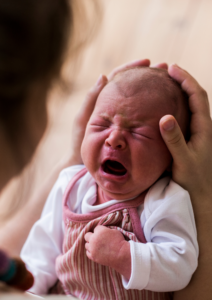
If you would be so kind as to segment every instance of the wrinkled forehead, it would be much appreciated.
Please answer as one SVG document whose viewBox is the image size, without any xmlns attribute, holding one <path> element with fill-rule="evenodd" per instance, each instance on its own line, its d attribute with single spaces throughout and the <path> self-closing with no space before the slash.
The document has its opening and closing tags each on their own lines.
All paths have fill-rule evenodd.
<svg viewBox="0 0 212 300">
<path fill-rule="evenodd" d="M 131 112 L 133 117 L 137 118 L 140 113 L 143 118 L 144 115 L 150 118 L 159 118 L 167 114 L 172 114 L 177 120 L 184 134 L 187 135 L 190 119 L 190 113 L 188 105 L 187 97 L 183 92 L 178 84 L 168 75 L 167 71 L 159 69 L 153 69 L 146 67 L 142 67 L 138 68 L 134 68 L 117 74 L 103 89 L 99 96 L 93 113 L 105 111 L 114 114 L 118 107 L 122 114 L 127 111 L 129 117 Z"/>
<path fill-rule="evenodd" d="M 113 106 L 118 104 L 122 104 L 123 110 L 126 106 L 129 111 L 129 106 L 132 105 L 135 107 L 140 107 L 141 105 L 143 110 L 147 109 L 150 106 L 156 108 L 156 107 L 161 109 L 164 108 L 164 113 L 174 113 L 177 108 L 177 103 L 176 99 L 175 94 L 167 91 L 166 90 L 160 80 L 157 81 L 151 78 L 145 78 L 144 74 L 135 72 L 131 72 L 130 76 L 118 76 L 107 84 L 100 94 L 97 101 L 96 106 L 99 110 L 102 106 L 102 108 L 106 106 Z M 152 114 L 154 114 L 154 110 L 152 110 Z M 151 111 L 148 112 L 151 113 Z"/>
<path fill-rule="evenodd" d="M 100 117 L 113 123 L 114 119 L 115 118 L 125 126 L 132 126 L 138 124 L 146 124 L 150 122 L 153 125 L 158 127 L 159 122 L 160 118 L 167 114 L 173 114 L 175 107 L 174 102 L 167 102 L 166 98 L 161 99 L 161 95 L 157 94 L 151 95 L 146 88 L 141 91 L 135 93 L 130 91 L 125 86 L 124 90 L 119 88 L 116 83 L 112 82 L 102 91 L 103 92 L 99 95 L 93 115 L 93 117 Z"/>
</svg>

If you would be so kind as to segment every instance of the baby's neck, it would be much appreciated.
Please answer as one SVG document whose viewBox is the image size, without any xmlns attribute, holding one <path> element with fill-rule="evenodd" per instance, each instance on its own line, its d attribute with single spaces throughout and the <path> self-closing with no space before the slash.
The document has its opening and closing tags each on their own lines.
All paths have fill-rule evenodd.
<svg viewBox="0 0 212 300">
<path fill-rule="evenodd" d="M 105 194 L 105 193 L 97 184 L 97 197 L 96 202 L 92 205 L 96 206 L 94 205 L 98 205 L 102 204 L 111 200 L 116 200 L 115 197 L 111 197 Z M 122 201 L 125 201 L 135 199 L 138 195 L 135 196 L 135 197 L 128 199 L 122 199 Z"/>
<path fill-rule="evenodd" d="M 101 188 L 97 185 L 97 198 L 95 203 L 94 204 L 94 205 L 98 205 L 109 201 L 114 199 L 112 198 L 107 196 Z"/>
</svg>

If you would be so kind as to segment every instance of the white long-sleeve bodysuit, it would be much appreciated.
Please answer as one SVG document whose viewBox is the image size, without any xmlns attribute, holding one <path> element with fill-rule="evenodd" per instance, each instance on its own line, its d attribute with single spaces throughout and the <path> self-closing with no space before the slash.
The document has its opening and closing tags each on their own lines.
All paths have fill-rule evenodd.
<svg viewBox="0 0 212 300">
<path fill-rule="evenodd" d="M 165 177 L 156 182 L 149 190 L 145 197 L 144 203 L 138 207 L 138 212 L 145 237 L 147 241 L 146 244 L 130 241 L 131 261 L 131 276 L 128 282 L 123 276 L 122 282 L 125 289 L 143 289 L 162 292 L 179 290 L 185 287 L 188 283 L 197 266 L 198 248 L 196 230 L 193 212 L 188 192 L 167 177 Z M 83 165 L 77 165 L 66 169 L 62 171 L 49 196 L 46 203 L 40 219 L 34 225 L 20 255 L 35 278 L 35 285 L 29 290 L 36 294 L 46 294 L 49 288 L 53 286 L 57 279 L 55 268 L 55 260 L 62 253 L 62 249 L 64 234 L 64 226 L 62 216 L 62 200 L 64 192 L 69 182 L 75 174 L 83 168 Z M 74 186 L 69 197 L 69 209 L 73 212 L 80 214 L 87 213 L 104 208 L 120 201 L 112 200 L 103 204 L 92 206 L 96 200 L 96 195 L 97 189 L 95 181 L 88 172 Z"/>
</svg>

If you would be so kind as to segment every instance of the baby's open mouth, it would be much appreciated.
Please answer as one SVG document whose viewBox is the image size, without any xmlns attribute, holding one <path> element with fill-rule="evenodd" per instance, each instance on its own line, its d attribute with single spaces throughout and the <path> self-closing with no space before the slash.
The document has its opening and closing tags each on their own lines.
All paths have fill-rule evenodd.
<svg viewBox="0 0 212 300">
<path fill-rule="evenodd" d="M 103 168 L 104 172 L 118 176 L 122 176 L 126 174 L 127 171 L 125 167 L 120 163 L 116 161 L 108 160 L 104 163 Z"/>
</svg>

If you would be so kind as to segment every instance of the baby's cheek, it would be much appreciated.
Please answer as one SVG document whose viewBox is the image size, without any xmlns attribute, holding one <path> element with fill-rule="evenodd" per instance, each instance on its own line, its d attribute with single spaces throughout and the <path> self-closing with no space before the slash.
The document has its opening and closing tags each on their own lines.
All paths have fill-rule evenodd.
<svg viewBox="0 0 212 300">
<path fill-rule="evenodd" d="M 90 134 L 86 136 L 85 137 L 82 144 L 81 151 L 82 158 L 83 162 L 90 173 L 92 173 L 96 167 L 95 166 L 97 163 L 100 151 L 99 150 L 98 136 L 97 136 L 94 134 Z"/>
<path fill-rule="evenodd" d="M 87 168 L 88 170 L 90 167 L 90 165 L 93 159 L 92 157 L 93 155 L 93 143 L 91 139 L 90 141 L 90 137 L 85 136 L 81 147 L 81 154 L 83 162 Z"/>
<path fill-rule="evenodd" d="M 153 168 L 154 168 L 156 175 L 157 173 L 159 178 L 164 172 L 165 171 L 170 167 L 172 161 L 172 157 L 168 149 L 165 144 L 163 146 L 163 144 L 158 147 L 155 147 L 155 153 L 153 154 L 154 158 L 154 164 Z"/>
<path fill-rule="evenodd" d="M 144 174 L 145 180 L 149 181 L 148 179 L 152 180 L 156 180 L 166 169 L 170 164 L 172 160 L 170 153 L 164 143 L 160 141 L 150 141 L 145 143 L 144 143 L 142 147 L 138 147 L 134 153 L 135 154 L 136 152 L 136 155 L 132 155 L 133 163 L 134 166 L 137 170 L 137 174 L 141 173 L 143 177 Z"/>
</svg>

